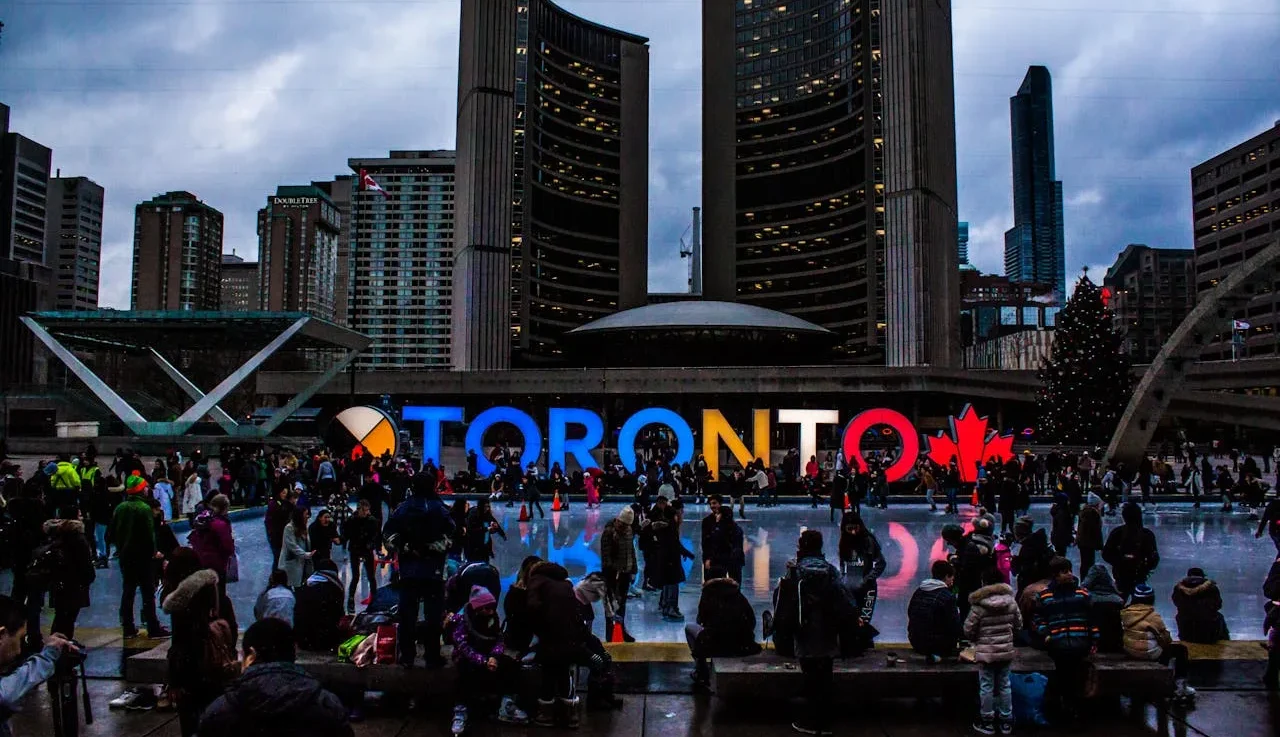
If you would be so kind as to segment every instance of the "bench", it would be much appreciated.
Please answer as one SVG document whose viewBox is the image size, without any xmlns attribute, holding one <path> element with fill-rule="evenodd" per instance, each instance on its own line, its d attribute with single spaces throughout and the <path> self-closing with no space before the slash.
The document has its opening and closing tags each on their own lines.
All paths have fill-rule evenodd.
<svg viewBox="0 0 1280 737">
<path fill-rule="evenodd" d="M 877 648 L 858 658 L 835 660 L 835 681 L 838 689 L 872 697 L 889 698 L 947 696 L 977 693 L 977 664 L 954 662 L 928 664 L 923 657 L 906 650 Z M 802 676 L 797 661 L 783 658 L 769 650 L 754 657 L 712 660 L 712 691 L 723 700 L 743 700 L 771 693 L 788 697 L 800 691 Z M 1157 663 L 1128 659 L 1122 654 L 1098 654 L 1092 658 L 1099 675 L 1101 693 L 1156 698 L 1172 695 L 1175 686 L 1172 670 Z M 1045 653 L 1029 648 L 1018 648 L 1012 668 L 1014 673 L 1049 672 L 1054 668 L 1052 660 Z M 887 662 L 886 653 L 897 653 L 900 661 L 891 667 Z"/>
</svg>

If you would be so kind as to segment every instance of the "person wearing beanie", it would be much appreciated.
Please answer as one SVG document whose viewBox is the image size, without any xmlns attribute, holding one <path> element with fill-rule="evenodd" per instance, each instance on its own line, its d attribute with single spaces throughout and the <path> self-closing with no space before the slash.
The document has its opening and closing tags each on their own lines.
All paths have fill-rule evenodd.
<svg viewBox="0 0 1280 737">
<path fill-rule="evenodd" d="M 606 583 L 609 605 L 606 609 L 606 639 L 612 638 L 615 622 L 622 625 L 622 637 L 624 642 L 634 642 L 634 638 L 626 630 L 625 622 L 627 600 L 631 584 L 638 569 L 635 545 L 635 510 L 628 506 L 622 509 L 617 517 L 606 525 L 600 537 L 600 551 L 603 575 Z M 608 613 L 611 608 L 612 616 Z"/>
<path fill-rule="evenodd" d="M 142 611 L 149 637 L 168 637 L 168 632 L 160 625 L 156 610 L 155 592 L 156 586 L 154 561 L 158 555 L 155 525 L 152 511 L 145 496 L 146 482 L 134 473 L 126 481 L 127 498 L 114 511 L 108 533 L 109 537 L 116 545 L 123 582 L 119 615 L 125 638 L 137 637 L 138 632 L 134 624 L 134 593 L 139 591 L 142 599 Z"/>
<path fill-rule="evenodd" d="M 1121 611 L 1121 618 L 1124 629 L 1123 642 L 1125 652 L 1129 657 L 1140 660 L 1156 661 L 1164 665 L 1173 662 L 1176 687 L 1174 700 L 1185 704 L 1193 701 L 1196 691 L 1186 684 L 1186 674 L 1189 655 L 1187 646 L 1174 641 L 1162 618 L 1154 609 L 1154 591 L 1146 584 L 1138 584 L 1132 592 L 1130 604 Z"/>
<path fill-rule="evenodd" d="M 513 697 L 514 679 L 519 670 L 518 663 L 506 655 L 496 597 L 484 586 L 473 586 L 466 607 L 449 617 L 447 628 L 454 646 L 452 655 L 457 671 L 456 697 L 451 730 L 453 735 L 460 735 L 467 731 L 472 715 L 500 697 L 497 716 L 500 721 L 513 724 L 528 724 L 528 715 L 518 708 Z"/>
<path fill-rule="evenodd" d="M 1221 612 L 1223 603 L 1220 590 L 1216 583 L 1207 577 L 1203 569 L 1194 566 L 1187 571 L 1187 575 L 1175 586 L 1171 597 L 1176 609 L 1176 621 L 1180 641 L 1210 644 L 1229 639 L 1228 627 Z"/>
<path fill-rule="evenodd" d="M 1143 526 L 1141 507 L 1131 502 L 1125 504 L 1122 509 L 1123 525 L 1113 530 L 1108 537 L 1102 552 L 1103 560 L 1112 566 L 1118 591 L 1126 600 L 1137 584 L 1146 582 L 1151 572 L 1155 570 L 1160 560 L 1156 538 L 1153 532 Z"/>
</svg>

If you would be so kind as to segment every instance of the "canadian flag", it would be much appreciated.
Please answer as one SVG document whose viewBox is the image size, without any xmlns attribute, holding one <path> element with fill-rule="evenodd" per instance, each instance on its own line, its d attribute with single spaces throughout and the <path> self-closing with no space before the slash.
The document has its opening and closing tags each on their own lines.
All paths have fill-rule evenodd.
<svg viewBox="0 0 1280 737">
<path fill-rule="evenodd" d="M 360 191 L 374 190 L 381 193 L 384 198 L 389 198 L 388 192 L 381 187 L 366 170 L 362 169 L 359 171 L 360 181 Z"/>
</svg>

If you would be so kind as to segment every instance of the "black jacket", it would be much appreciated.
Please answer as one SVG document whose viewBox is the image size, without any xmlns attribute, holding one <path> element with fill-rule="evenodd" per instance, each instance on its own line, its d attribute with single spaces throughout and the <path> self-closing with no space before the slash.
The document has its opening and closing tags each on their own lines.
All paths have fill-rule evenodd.
<svg viewBox="0 0 1280 737">
<path fill-rule="evenodd" d="M 373 516 L 363 517 L 357 515 L 348 518 L 342 526 L 342 539 L 351 557 L 359 558 L 369 556 L 381 547 L 381 532 L 377 518 Z"/>
<path fill-rule="evenodd" d="M 731 509 L 724 509 L 718 522 L 713 515 L 709 515 L 701 521 L 702 558 L 727 569 L 739 568 L 744 565 L 743 534 L 741 529 L 733 519 Z"/>
<path fill-rule="evenodd" d="M 1136 524 L 1127 519 L 1125 524 L 1112 531 L 1108 537 L 1102 552 L 1102 559 L 1112 566 L 1115 579 L 1119 585 L 1130 584 L 1144 580 L 1159 564 L 1159 557 L 1156 539 L 1154 533 L 1141 525 L 1140 516 Z"/>
<path fill-rule="evenodd" d="M 276 662 L 253 665 L 231 684 L 226 693 L 215 700 L 204 712 L 198 732 L 199 737 L 352 737 L 353 731 L 347 720 L 347 710 L 334 694 L 324 689 L 319 682 L 294 663 Z"/>
<path fill-rule="evenodd" d="M 1228 629 L 1221 611 L 1223 602 L 1219 588 L 1212 580 L 1198 576 L 1188 576 L 1176 584 L 1171 598 L 1176 607 L 1176 619 L 1179 639 L 1184 642 L 1203 643 L 1211 644 L 1223 640 L 1229 639 Z"/>
<path fill-rule="evenodd" d="M 308 579 L 305 585 L 295 591 L 294 629 L 300 649 L 314 651 L 326 652 L 335 650 L 341 642 L 341 634 L 338 625 L 345 613 L 344 602 L 344 589 L 336 574 L 329 572 L 317 572 Z"/>
<path fill-rule="evenodd" d="M 538 637 L 538 653 L 554 661 L 567 661 L 576 656 L 581 645 L 585 641 L 586 629 L 579 608 L 579 603 L 565 569 L 557 564 L 544 561 L 533 566 L 528 576 L 527 597 L 528 615 L 533 634 Z"/>
<path fill-rule="evenodd" d="M 741 591 L 737 582 L 729 578 L 708 580 L 703 586 L 697 614 L 697 623 L 704 627 L 694 646 L 700 657 L 738 657 L 758 654 L 762 648 L 755 640 L 756 617 L 753 609 Z"/>
<path fill-rule="evenodd" d="M 928 579 L 913 593 L 908 606 L 908 639 L 914 650 L 922 654 L 948 656 L 956 652 L 962 629 L 956 596 L 943 582 L 935 579 Z"/>
<path fill-rule="evenodd" d="M 1031 583 L 1048 578 L 1048 564 L 1053 556 L 1053 550 L 1049 543 L 1047 535 L 1043 527 L 1035 530 L 1022 541 L 1022 546 L 1019 554 L 1012 559 L 1012 571 L 1016 576 L 1017 588 L 1019 592 Z"/>
</svg>

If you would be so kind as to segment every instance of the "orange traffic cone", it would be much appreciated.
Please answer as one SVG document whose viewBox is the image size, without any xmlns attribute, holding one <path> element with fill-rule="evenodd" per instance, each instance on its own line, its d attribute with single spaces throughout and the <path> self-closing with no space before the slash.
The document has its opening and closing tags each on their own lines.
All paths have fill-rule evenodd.
<svg viewBox="0 0 1280 737">
<path fill-rule="evenodd" d="M 518 522 L 528 522 L 531 520 L 527 504 L 522 503 L 519 514 Z"/>
<path fill-rule="evenodd" d="M 849 495 L 845 492 L 843 503 L 843 509 L 847 511 L 851 509 L 851 505 Z"/>
<path fill-rule="evenodd" d="M 552 511 L 557 512 L 561 511 L 562 505 L 560 497 L 558 491 L 554 493 L 553 500 Z"/>
<path fill-rule="evenodd" d="M 612 629 L 609 634 L 608 642 L 624 642 L 623 630 L 623 626 L 620 621 L 614 620 Z"/>
<path fill-rule="evenodd" d="M 975 507 L 979 507 L 979 495 L 976 488 L 971 497 L 971 506 Z"/>
</svg>

